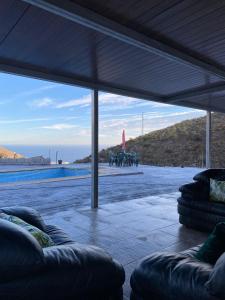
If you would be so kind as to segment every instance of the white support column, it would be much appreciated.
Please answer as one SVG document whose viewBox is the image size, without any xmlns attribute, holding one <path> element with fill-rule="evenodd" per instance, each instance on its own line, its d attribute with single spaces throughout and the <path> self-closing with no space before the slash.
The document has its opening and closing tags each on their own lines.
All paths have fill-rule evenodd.
<svg viewBox="0 0 225 300">
<path fill-rule="evenodd" d="M 93 209 L 98 207 L 98 90 L 96 89 L 92 91 L 92 175 L 91 196 L 91 206 Z"/>
<path fill-rule="evenodd" d="M 211 111 L 207 111 L 206 120 L 206 168 L 211 168 Z"/>
</svg>

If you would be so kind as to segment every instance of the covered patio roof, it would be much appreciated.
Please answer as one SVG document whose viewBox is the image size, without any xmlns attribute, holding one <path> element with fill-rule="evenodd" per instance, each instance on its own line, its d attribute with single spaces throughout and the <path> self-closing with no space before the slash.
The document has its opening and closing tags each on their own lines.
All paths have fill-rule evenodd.
<svg viewBox="0 0 225 300">
<path fill-rule="evenodd" d="M 206 110 L 225 112 L 225 41 L 224 37 L 225 31 L 224 21 L 225 3 L 219 0 L 209 1 L 174 0 L 166 1 L 154 0 L 150 1 L 144 0 L 115 0 L 109 1 L 89 0 L 0 0 L 0 71 L 71 84 L 123 95 Z"/>
<path fill-rule="evenodd" d="M 208 111 L 207 120 L 206 151 L 207 167 L 210 167 L 211 111 L 225 112 L 225 41 L 224 37 L 225 31 L 224 21 L 225 7 L 225 2 L 218 0 L 211 1 L 175 0 L 164 1 L 158 0 L 111 0 L 107 1 L 97 0 L 0 0 L 0 71 L 36 78 L 85 87 L 93 90 L 92 101 L 92 208 L 98 208 L 98 92 L 102 91 L 164 103 L 190 107 Z"/>
</svg>

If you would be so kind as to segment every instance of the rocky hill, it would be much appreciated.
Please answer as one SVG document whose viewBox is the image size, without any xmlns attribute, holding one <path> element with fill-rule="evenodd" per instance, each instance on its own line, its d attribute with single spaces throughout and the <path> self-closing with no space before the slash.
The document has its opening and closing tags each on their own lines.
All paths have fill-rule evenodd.
<svg viewBox="0 0 225 300">
<path fill-rule="evenodd" d="M 22 158 L 23 156 L 12 151 L 4 147 L 0 146 L 0 158 Z"/>
<path fill-rule="evenodd" d="M 127 141 L 127 151 L 133 150 L 139 153 L 141 163 L 145 164 L 163 166 L 196 166 L 201 167 L 205 166 L 205 129 L 206 117 L 201 117 L 195 119 L 183 121 L 167 128 L 151 132 L 142 136 Z M 212 167 L 225 167 L 225 114 L 213 113 L 212 116 Z M 105 149 L 99 152 L 99 158 L 101 162 L 108 162 L 108 155 L 109 151 L 117 152 L 121 150 L 121 145 Z M 91 156 L 90 156 L 76 162 L 90 162 Z"/>
</svg>

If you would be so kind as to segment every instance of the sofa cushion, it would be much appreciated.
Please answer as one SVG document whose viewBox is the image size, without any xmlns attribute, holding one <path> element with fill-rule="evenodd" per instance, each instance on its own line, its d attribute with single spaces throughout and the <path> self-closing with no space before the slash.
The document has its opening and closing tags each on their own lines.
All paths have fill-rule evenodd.
<svg viewBox="0 0 225 300">
<path fill-rule="evenodd" d="M 0 282 L 11 280 L 16 278 L 20 278 L 27 274 L 37 271 L 43 265 L 44 259 L 44 255 L 42 249 L 40 245 L 34 237 L 26 230 L 15 224 L 5 220 L 0 219 L 0 262 L 1 260 L 0 269 Z"/>
<path fill-rule="evenodd" d="M 225 181 L 221 181 L 213 179 L 210 179 L 210 191 L 209 200 L 217 202 L 220 202 L 225 203 Z"/>
<path fill-rule="evenodd" d="M 23 228 L 29 232 L 38 242 L 42 248 L 53 246 L 55 245 L 50 236 L 49 236 L 44 232 L 38 228 L 29 224 L 21 219 L 15 216 L 6 214 L 2 212 L 1 214 L 0 212 L 0 218 L 13 223 Z"/>
<path fill-rule="evenodd" d="M 208 263 L 213 264 L 215 264 L 217 260 L 225 250 L 225 223 L 223 222 L 218 224 L 217 224 L 213 231 L 209 236 L 208 238 L 198 251 L 195 256 L 198 260 Z"/>
<path fill-rule="evenodd" d="M 41 216 L 36 210 L 29 207 L 17 206 L 14 206 L 10 207 L 5 207 L 0 209 L 0 212 L 3 212 L 7 214 L 16 216 L 22 219 L 26 222 L 44 231 L 45 231 L 45 224 Z"/>
<path fill-rule="evenodd" d="M 188 184 L 182 185 L 179 189 L 179 190 L 182 194 L 182 198 L 185 198 L 186 200 L 195 201 L 207 201 L 209 197 L 209 186 L 201 182 L 193 182 Z"/>
<path fill-rule="evenodd" d="M 210 294 L 217 297 L 225 299 L 224 279 L 225 277 L 225 253 L 223 253 L 217 261 L 210 275 L 209 279 L 206 284 L 206 286 Z"/>
<path fill-rule="evenodd" d="M 200 300 L 207 300 L 211 298 L 205 286 L 206 283 L 212 270 L 212 266 L 208 264 L 199 262 L 195 259 L 182 253 L 156 253 L 149 256 L 142 260 L 131 276 L 131 286 L 135 294 L 139 296 L 142 299 L 152 299 L 156 300 L 165 299 Z"/>
</svg>

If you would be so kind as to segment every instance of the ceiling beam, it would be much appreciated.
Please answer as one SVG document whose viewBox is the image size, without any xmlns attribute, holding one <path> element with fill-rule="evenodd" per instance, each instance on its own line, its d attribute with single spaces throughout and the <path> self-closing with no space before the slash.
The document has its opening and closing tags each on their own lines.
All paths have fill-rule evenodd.
<svg viewBox="0 0 225 300">
<path fill-rule="evenodd" d="M 225 91 L 225 84 L 224 82 L 220 82 L 218 83 L 214 83 L 203 87 L 192 89 L 174 94 L 169 95 L 164 98 L 164 101 L 167 103 L 173 104 L 174 103 L 192 98 L 199 96 L 208 95 L 217 92 Z"/>
<path fill-rule="evenodd" d="M 52 72 L 48 69 L 48 70 L 41 68 L 28 64 L 20 63 L 16 61 L 3 59 L 0 58 L 0 72 L 19 75 L 32 78 L 50 81 L 58 83 L 62 83 L 70 85 L 77 86 L 90 89 L 97 89 L 101 91 L 135 98 L 139 98 L 151 101 L 163 102 L 163 98 L 159 96 L 149 92 L 141 91 L 142 90 L 128 88 L 121 86 L 116 85 L 116 86 L 103 82 L 98 81 L 94 82 L 89 78 L 77 76 L 72 74 Z"/>
<path fill-rule="evenodd" d="M 153 37 L 147 36 L 109 19 L 105 17 L 70 1 L 62 0 L 21 0 L 27 3 L 31 4 L 67 19 L 99 32 L 117 39 L 128 44 L 146 51 L 183 64 L 205 73 L 215 75 L 225 80 L 225 68 L 204 60 L 203 58 L 192 55 L 186 51 L 185 52 L 170 46 L 161 40 L 157 40 Z"/>
<path fill-rule="evenodd" d="M 111 93 L 131 97 L 138 98 L 150 101 L 153 101 L 161 103 L 166 103 L 166 98 L 153 95 L 140 91 L 135 90 L 131 91 L 121 87 L 120 88 L 109 85 L 105 83 L 97 82 L 93 82 L 86 78 L 76 77 L 69 74 L 54 74 L 49 71 L 43 69 L 39 69 L 35 66 L 20 64 L 16 62 L 9 60 L 4 60 L 0 59 L 0 72 L 4 72 L 10 74 L 19 75 L 31 78 L 39 79 L 64 84 L 75 86 L 80 86 L 85 88 L 94 89 L 98 89 L 99 91 Z M 204 102 L 200 104 L 192 102 L 193 101 L 183 99 L 182 101 L 175 103 L 168 103 L 184 107 L 188 107 L 197 109 L 206 110 L 216 111 L 225 113 L 225 109 L 217 108 L 211 105 L 209 106 Z"/>
</svg>

